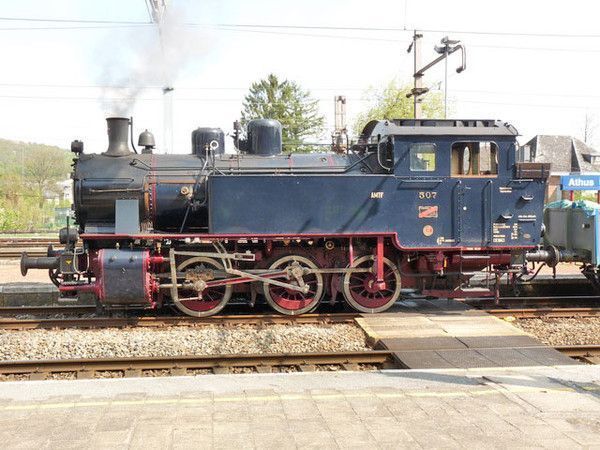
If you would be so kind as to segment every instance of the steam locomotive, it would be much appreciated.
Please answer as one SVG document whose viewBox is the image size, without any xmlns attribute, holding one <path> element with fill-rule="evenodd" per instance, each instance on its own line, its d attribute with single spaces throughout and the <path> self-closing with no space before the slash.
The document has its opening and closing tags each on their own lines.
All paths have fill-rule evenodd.
<svg viewBox="0 0 600 450">
<path fill-rule="evenodd" d="M 233 295 L 243 297 L 251 305 L 263 297 L 274 310 L 292 316 L 313 311 L 322 302 L 336 303 L 342 298 L 356 310 L 370 314 L 386 310 L 401 297 L 401 288 L 411 288 L 429 295 L 451 297 L 466 296 L 471 277 L 483 269 L 496 276 L 526 272 L 526 253 L 540 244 L 543 202 L 549 166 L 542 164 L 516 162 L 518 132 L 512 125 L 492 120 L 389 120 L 368 122 L 357 144 L 341 153 L 282 154 L 282 127 L 277 121 L 264 119 L 249 121 L 245 135 L 235 132 L 235 153 L 225 153 L 225 135 L 220 129 L 200 128 L 192 132 L 192 153 L 187 155 L 155 153 L 153 135 L 145 130 L 138 138 L 139 153 L 129 146 L 130 119 L 107 118 L 109 148 L 101 154 L 85 154 L 82 141 L 72 142 L 75 227 L 61 229 L 59 236 L 65 250 L 50 250 L 46 258 L 21 257 L 22 274 L 31 268 L 47 269 L 63 297 L 92 293 L 105 308 L 157 308 L 169 303 L 191 316 L 207 316 L 221 312 Z"/>
</svg>

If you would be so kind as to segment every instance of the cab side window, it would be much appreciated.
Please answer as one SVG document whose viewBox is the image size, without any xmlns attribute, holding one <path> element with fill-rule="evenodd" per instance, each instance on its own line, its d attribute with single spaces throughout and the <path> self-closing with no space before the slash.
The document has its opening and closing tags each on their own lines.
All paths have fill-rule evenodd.
<svg viewBox="0 0 600 450">
<path fill-rule="evenodd" d="M 457 142 L 452 145 L 451 156 L 451 173 L 455 176 L 490 176 L 497 175 L 498 171 L 498 148 L 496 143 L 488 141 L 474 141 L 469 142 Z"/>
<path fill-rule="evenodd" d="M 435 171 L 436 167 L 436 148 L 435 144 L 429 143 L 416 143 L 410 145 L 410 170 L 413 171 L 428 172 Z"/>
</svg>

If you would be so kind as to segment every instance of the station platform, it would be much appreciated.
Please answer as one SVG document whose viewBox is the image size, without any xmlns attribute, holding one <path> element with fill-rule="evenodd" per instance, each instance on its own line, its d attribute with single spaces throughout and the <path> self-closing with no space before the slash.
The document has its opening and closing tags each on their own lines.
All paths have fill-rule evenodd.
<svg viewBox="0 0 600 450">
<path fill-rule="evenodd" d="M 598 366 L 557 366 L 553 367 L 415 370 L 394 370 L 374 372 L 328 372 L 281 374 L 213 375 L 182 377 L 12 382 L 0 383 L 0 439 L 4 448 L 37 449 L 92 448 L 96 449 L 271 448 L 281 449 L 310 448 L 546 448 L 588 448 L 600 446 L 600 370 Z"/>
<path fill-rule="evenodd" d="M 545 345 L 525 332 L 498 318 L 454 300 L 416 300 L 399 302 L 390 312 L 370 315 L 364 315 L 356 320 L 368 336 L 369 343 L 374 347 L 393 351 L 395 360 L 401 367 L 412 369 L 451 368 L 580 365 L 580 363 Z"/>
</svg>

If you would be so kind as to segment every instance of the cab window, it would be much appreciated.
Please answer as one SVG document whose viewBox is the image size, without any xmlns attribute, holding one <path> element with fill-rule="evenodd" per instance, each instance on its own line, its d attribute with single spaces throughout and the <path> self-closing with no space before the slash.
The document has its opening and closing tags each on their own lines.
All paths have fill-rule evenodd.
<svg viewBox="0 0 600 450">
<path fill-rule="evenodd" d="M 436 148 L 435 144 L 429 143 L 416 143 L 410 145 L 410 171 L 420 171 L 428 172 L 435 171 L 436 167 Z"/>
<path fill-rule="evenodd" d="M 497 175 L 498 171 L 498 148 L 496 143 L 488 141 L 469 141 L 465 142 L 457 142 L 453 144 L 451 152 L 452 156 L 451 165 L 452 175 L 463 176 L 490 176 Z"/>
</svg>

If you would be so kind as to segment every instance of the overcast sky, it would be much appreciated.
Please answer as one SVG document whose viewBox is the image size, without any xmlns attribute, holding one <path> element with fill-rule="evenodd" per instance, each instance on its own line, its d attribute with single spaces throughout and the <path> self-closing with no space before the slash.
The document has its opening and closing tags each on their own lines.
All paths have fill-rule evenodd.
<svg viewBox="0 0 600 450">
<path fill-rule="evenodd" d="M 423 61 L 434 58 L 433 45 L 445 35 L 462 40 L 468 50 L 467 71 L 457 75 L 454 70 L 459 62 L 458 54 L 450 57 L 449 105 L 455 118 L 492 118 L 511 122 L 521 131 L 523 141 L 536 134 L 568 134 L 581 137 L 586 113 L 594 116 L 600 125 L 600 26 L 600 3 L 588 1 L 509 1 L 502 2 L 386 0 L 376 2 L 328 0 L 185 1 L 173 0 L 170 7 L 178 13 L 167 31 L 167 68 L 161 67 L 156 27 L 138 24 L 150 20 L 144 0 L 23 0 L 17 1 L 0 0 L 0 39 L 3 62 L 0 72 L 0 138 L 69 146 L 71 139 L 83 139 L 89 152 L 102 152 L 107 145 L 103 117 L 124 105 L 135 118 L 136 133 L 148 128 L 163 142 L 163 102 L 160 84 L 167 77 L 174 88 L 174 152 L 189 153 L 191 130 L 198 126 L 218 126 L 230 132 L 250 83 L 271 73 L 296 81 L 318 98 L 330 128 L 333 122 L 333 95 L 347 96 L 349 120 L 370 104 L 363 92 L 370 87 L 381 87 L 394 78 L 411 83 L 412 57 L 406 53 L 414 28 L 424 30 Z M 435 87 L 443 78 L 443 64 L 425 75 L 425 85 Z M 134 104 L 122 100 L 136 93 Z M 335 27 L 368 28 L 372 30 L 340 29 Z M 394 28 L 390 31 L 375 31 L 371 28 Z M 124 86 L 117 89 L 102 88 L 108 85 Z M 264 25 L 292 26 L 272 29 Z M 600 126 L 595 141 L 600 143 Z"/>
</svg>

